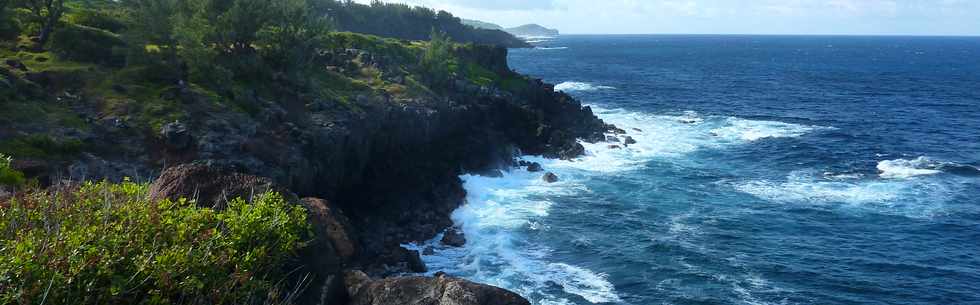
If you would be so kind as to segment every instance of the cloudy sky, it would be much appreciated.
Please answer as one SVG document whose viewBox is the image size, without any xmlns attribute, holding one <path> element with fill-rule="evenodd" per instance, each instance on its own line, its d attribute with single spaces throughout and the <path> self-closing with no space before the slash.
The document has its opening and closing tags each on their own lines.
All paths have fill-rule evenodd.
<svg viewBox="0 0 980 305">
<path fill-rule="evenodd" d="M 980 35 L 980 0 L 390 0 L 449 11 L 460 17 L 492 22 L 507 26 L 535 23 L 557 28 L 564 33 L 605 34 L 683 33 L 698 34 L 869 34 L 946 35 Z M 356 0 L 365 3 L 370 0 Z"/>
</svg>

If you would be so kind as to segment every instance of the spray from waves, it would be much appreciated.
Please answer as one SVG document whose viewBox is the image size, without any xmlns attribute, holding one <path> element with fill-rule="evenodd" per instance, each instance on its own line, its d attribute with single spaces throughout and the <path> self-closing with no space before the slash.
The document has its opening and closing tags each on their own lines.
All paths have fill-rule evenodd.
<svg viewBox="0 0 980 305">
<path fill-rule="evenodd" d="M 615 87 L 607 86 L 599 86 L 588 83 L 582 82 L 574 82 L 570 81 L 561 83 L 555 86 L 555 91 L 571 92 L 582 91 L 588 91 L 607 90 L 616 89 Z"/>
<path fill-rule="evenodd" d="M 533 49 L 538 50 L 564 50 L 569 48 L 567 47 L 536 47 Z"/>
<path fill-rule="evenodd" d="M 827 205 L 840 204 L 883 214 L 897 214 L 916 218 L 931 217 L 942 213 L 946 202 L 956 193 L 953 186 L 938 180 L 917 180 L 863 179 L 859 176 L 849 179 L 821 177 L 808 171 L 792 172 L 784 181 L 759 180 L 733 183 L 732 187 L 738 191 L 772 202 L 791 204 L 804 204 Z"/>
<path fill-rule="evenodd" d="M 939 168 L 940 164 L 925 157 L 920 157 L 912 160 L 900 159 L 882 161 L 878 163 L 877 168 L 880 172 L 880 177 L 888 179 L 905 179 L 917 176 L 932 175 L 938 174 L 942 172 Z"/>
<path fill-rule="evenodd" d="M 813 131 L 821 127 L 799 125 L 781 122 L 769 121 L 761 121 L 747 120 L 736 118 L 727 118 L 727 125 L 714 129 L 711 132 L 717 136 L 731 140 L 755 141 L 767 138 L 774 138 L 797 137 Z"/>
<path fill-rule="evenodd" d="M 606 276 L 572 264 L 552 261 L 549 257 L 550 249 L 527 240 L 522 233 L 538 230 L 547 230 L 537 221 L 546 216 L 553 203 L 546 199 L 559 195 L 582 191 L 581 186 L 571 182 L 560 182 L 556 184 L 548 184 L 540 180 L 540 175 L 521 171 L 512 171 L 499 178 L 466 175 L 462 177 L 467 191 L 467 203 L 453 213 L 453 219 L 467 237 L 467 244 L 462 248 L 452 248 L 441 245 L 438 237 L 422 245 L 406 245 L 410 249 L 423 250 L 429 247 L 435 250 L 432 255 L 422 255 L 430 270 L 441 270 L 479 282 L 512 289 L 538 304 L 573 304 L 568 298 L 573 295 L 594 303 L 621 302 L 620 298 Z"/>
<path fill-rule="evenodd" d="M 430 269 L 513 290 L 526 297 L 536 304 L 572 304 L 575 298 L 594 303 L 614 303 L 623 301 L 604 273 L 553 258 L 548 247 L 529 239 L 534 231 L 549 230 L 547 219 L 550 210 L 561 202 L 551 201 L 557 197 L 591 192 L 585 182 L 591 176 L 636 169 L 652 159 L 681 157 L 697 150 L 723 148 L 729 145 L 752 143 L 740 133 L 754 133 L 761 137 L 791 137 L 801 135 L 810 129 L 800 125 L 748 120 L 716 116 L 702 116 L 693 111 L 677 115 L 654 115 L 617 109 L 609 109 L 592 105 L 592 109 L 600 118 L 627 131 L 638 143 L 620 148 L 609 147 L 614 143 L 581 143 L 586 147 L 587 156 L 571 161 L 553 160 L 533 156 L 523 157 L 528 161 L 538 162 L 561 178 L 561 182 L 549 184 L 542 181 L 539 173 L 515 170 L 497 178 L 466 175 L 462 177 L 467 193 L 466 204 L 453 212 L 453 219 L 467 237 L 467 244 L 460 249 L 440 245 L 438 237 L 423 244 L 405 246 L 423 252 L 423 259 Z M 719 135 L 712 131 L 721 128 L 730 129 L 732 136 Z"/>
</svg>

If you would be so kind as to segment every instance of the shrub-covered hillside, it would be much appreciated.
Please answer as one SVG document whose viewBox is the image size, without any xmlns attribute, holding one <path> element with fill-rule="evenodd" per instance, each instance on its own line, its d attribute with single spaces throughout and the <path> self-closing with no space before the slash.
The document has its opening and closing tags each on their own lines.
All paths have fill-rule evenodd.
<svg viewBox="0 0 980 305">
<path fill-rule="evenodd" d="M 475 27 L 445 11 L 436 11 L 423 7 L 415 7 L 403 4 L 375 1 L 368 5 L 360 4 L 349 1 L 340 1 L 326 0 L 321 3 L 325 13 L 331 16 L 340 30 L 413 40 L 423 40 L 428 38 L 428 33 L 433 30 L 447 33 L 455 41 L 497 45 L 514 48 L 521 48 L 532 47 L 528 43 L 500 29 L 490 29 L 482 27 Z"/>
<path fill-rule="evenodd" d="M 159 131 L 168 123 L 187 121 L 202 114 L 223 115 L 237 114 L 258 119 L 265 108 L 279 108 L 289 113 L 301 113 L 310 109 L 353 107 L 351 101 L 361 95 L 386 95 L 399 100 L 433 97 L 463 79 L 474 86 L 504 87 L 525 81 L 517 75 L 496 71 L 475 59 L 477 46 L 453 44 L 443 33 L 433 32 L 431 41 L 411 42 L 332 30 L 329 20 L 315 14 L 315 0 L 217 0 L 195 1 L 173 0 L 75 1 L 44 0 L 52 7 L 34 7 L 27 1 L 5 2 L 4 38 L 0 43 L 0 108 L 0 151 L 18 159 L 65 160 L 78 157 L 81 153 L 124 154 L 136 147 L 154 146 L 139 136 L 155 142 Z M 284 118 L 300 126 L 305 119 L 290 115 Z M 113 141 L 103 141 L 99 134 L 112 134 Z M 48 30 L 51 38 L 40 38 Z"/>
</svg>

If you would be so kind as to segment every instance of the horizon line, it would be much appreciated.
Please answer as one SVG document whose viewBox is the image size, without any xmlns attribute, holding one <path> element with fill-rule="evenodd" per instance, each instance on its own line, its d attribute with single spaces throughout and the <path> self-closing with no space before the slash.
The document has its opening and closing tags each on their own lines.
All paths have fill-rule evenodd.
<svg viewBox="0 0 980 305">
<path fill-rule="evenodd" d="M 860 37 L 951 37 L 974 38 L 980 38 L 980 34 L 879 34 L 857 34 L 851 33 L 847 34 L 839 33 L 829 33 L 825 34 L 821 33 L 814 34 L 810 33 L 802 34 L 759 33 L 560 33 L 560 36 L 652 36 L 656 35 L 669 36 L 805 36 L 824 37 L 837 36 Z"/>
</svg>

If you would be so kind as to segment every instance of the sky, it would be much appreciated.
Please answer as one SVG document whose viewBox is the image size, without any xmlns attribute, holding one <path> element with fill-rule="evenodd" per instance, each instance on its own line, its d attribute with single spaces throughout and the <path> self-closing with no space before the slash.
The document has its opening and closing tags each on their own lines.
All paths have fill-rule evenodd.
<svg viewBox="0 0 980 305">
<path fill-rule="evenodd" d="M 450 12 L 459 17 L 496 23 L 506 27 L 535 23 L 558 29 L 564 34 L 830 34 L 855 35 L 980 35 L 980 0 L 573 0 L 389 0 L 398 2 L 429 7 Z M 356 0 L 365 4 L 370 0 Z"/>
</svg>

